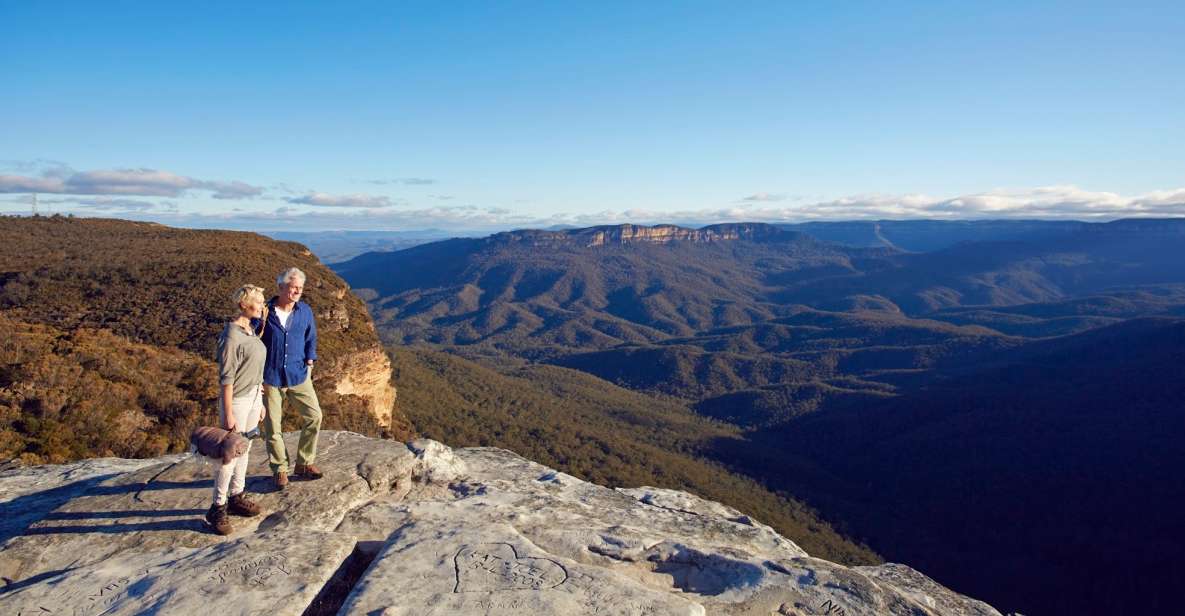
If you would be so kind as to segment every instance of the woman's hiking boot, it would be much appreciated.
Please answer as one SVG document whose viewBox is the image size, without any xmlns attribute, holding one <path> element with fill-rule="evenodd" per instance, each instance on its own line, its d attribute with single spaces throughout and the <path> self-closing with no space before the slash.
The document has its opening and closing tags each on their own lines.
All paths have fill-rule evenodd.
<svg viewBox="0 0 1185 616">
<path fill-rule="evenodd" d="M 240 493 L 229 497 L 227 509 L 230 514 L 246 517 L 253 517 L 259 515 L 261 509 L 259 505 L 249 500 L 245 497 L 245 493 Z"/>
<path fill-rule="evenodd" d="M 296 464 L 294 471 L 294 475 L 299 478 L 307 480 L 314 480 L 322 478 L 323 474 L 317 467 L 312 464 Z"/>
<path fill-rule="evenodd" d="M 234 531 L 228 518 L 228 504 L 216 505 L 216 504 L 211 506 L 205 517 L 205 521 L 217 534 L 225 536 Z"/>
</svg>

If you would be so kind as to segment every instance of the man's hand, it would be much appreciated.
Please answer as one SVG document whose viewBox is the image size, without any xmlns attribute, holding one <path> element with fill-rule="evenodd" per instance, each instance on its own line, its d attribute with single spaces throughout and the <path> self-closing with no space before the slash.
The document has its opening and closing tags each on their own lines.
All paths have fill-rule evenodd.
<svg viewBox="0 0 1185 616">
<path fill-rule="evenodd" d="M 310 367 L 314 365 L 314 360 L 308 359 L 310 360 L 306 360 L 306 365 Z"/>
</svg>

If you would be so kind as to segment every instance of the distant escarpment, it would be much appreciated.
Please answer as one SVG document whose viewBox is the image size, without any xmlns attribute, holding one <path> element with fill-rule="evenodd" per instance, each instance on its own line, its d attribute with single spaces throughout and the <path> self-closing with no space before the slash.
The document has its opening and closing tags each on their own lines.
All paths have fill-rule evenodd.
<svg viewBox="0 0 1185 616">
<path fill-rule="evenodd" d="M 216 411 L 215 343 L 223 325 L 235 311 L 229 296 L 238 286 L 250 282 L 274 292 L 276 275 L 286 267 L 300 267 L 308 276 L 304 298 L 317 317 L 320 362 L 313 376 L 328 425 L 373 435 L 410 436 L 409 428 L 402 416 L 392 416 L 394 391 L 389 381 L 391 363 L 379 345 L 374 326 L 362 302 L 349 292 L 349 287 L 303 246 L 242 232 L 175 229 L 156 224 L 102 219 L 54 217 L 7 217 L 0 230 L 0 460 L 19 456 L 30 462 L 59 462 L 102 455 L 153 456 L 183 449 L 192 426 L 212 422 Z"/>
<path fill-rule="evenodd" d="M 773 241 L 790 241 L 805 238 L 803 234 L 762 223 L 730 223 L 713 225 L 697 229 L 687 228 L 674 225 L 660 225 L 648 226 L 627 224 L 600 226 L 567 230 L 521 230 L 495 234 L 489 240 L 493 243 L 520 243 L 537 246 L 563 244 L 592 247 L 641 243 L 655 243 L 684 242 L 701 243 L 740 240 Z"/>
<path fill-rule="evenodd" d="M 1086 297 L 1113 298 L 1128 304 L 1136 293 L 1141 303 L 1176 304 L 1185 276 L 1181 237 L 1185 237 L 1185 220 L 1121 220 L 1081 225 L 1019 240 L 962 243 L 931 252 L 909 253 L 886 247 L 860 248 L 824 242 L 804 234 L 754 222 L 689 229 L 673 226 L 640 227 L 629 225 L 557 231 L 516 231 L 475 239 L 452 239 L 394 252 L 365 254 L 333 267 L 356 289 L 365 289 L 382 336 L 390 342 L 462 346 L 479 353 L 510 353 L 534 359 L 632 344 L 650 344 L 679 338 L 727 335 L 725 330 L 794 317 L 805 309 L 881 315 L 877 318 L 922 318 L 1002 329 L 980 332 L 989 335 L 1022 332 L 1033 335 L 1068 333 L 1105 324 L 1092 309 L 1077 313 L 1065 302 Z M 1055 305 L 1039 320 L 1000 315 L 1018 305 Z M 1141 307 L 1130 316 L 1149 314 Z"/>
</svg>

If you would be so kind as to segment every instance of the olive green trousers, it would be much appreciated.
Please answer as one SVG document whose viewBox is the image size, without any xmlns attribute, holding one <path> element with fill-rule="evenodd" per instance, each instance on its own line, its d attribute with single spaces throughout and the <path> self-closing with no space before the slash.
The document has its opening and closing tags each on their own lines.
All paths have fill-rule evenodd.
<svg viewBox="0 0 1185 616">
<path fill-rule="evenodd" d="M 269 458 L 269 465 L 273 474 L 279 472 L 289 473 L 288 454 L 284 443 L 282 430 L 283 404 L 285 400 L 297 411 L 301 419 L 300 427 L 301 431 L 297 450 L 296 465 L 311 464 L 315 462 L 317 451 L 317 441 L 322 419 L 322 413 L 310 374 L 303 383 L 290 387 L 264 386 L 264 404 L 267 416 L 263 422 L 263 431 Z"/>
</svg>

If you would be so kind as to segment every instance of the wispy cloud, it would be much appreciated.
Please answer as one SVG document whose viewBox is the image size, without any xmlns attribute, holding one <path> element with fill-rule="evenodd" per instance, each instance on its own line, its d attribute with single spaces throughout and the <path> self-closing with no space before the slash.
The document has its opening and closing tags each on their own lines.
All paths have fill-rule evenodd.
<svg viewBox="0 0 1185 616">
<path fill-rule="evenodd" d="M 174 214 L 180 211 L 178 203 L 170 200 L 152 201 L 131 198 L 102 196 L 90 197 L 79 197 L 68 196 L 59 198 L 42 198 L 36 201 L 43 214 L 76 212 L 81 214 L 108 215 L 131 213 L 157 213 Z M 20 211 L 27 212 L 34 203 L 34 195 L 22 195 L 0 200 L 0 204 L 12 204 L 20 206 Z"/>
<path fill-rule="evenodd" d="M 429 178 L 411 177 L 404 178 L 384 179 L 374 179 L 366 180 L 367 183 L 378 185 L 397 185 L 397 184 L 414 186 L 425 185 L 432 185 L 437 183 L 437 180 Z"/>
<path fill-rule="evenodd" d="M 388 197 L 360 193 L 345 195 L 335 195 L 319 192 L 313 192 L 300 197 L 292 197 L 284 199 L 289 203 L 323 207 L 352 208 L 378 209 L 391 207 L 396 204 Z"/>
<path fill-rule="evenodd" d="M 37 178 L 21 176 L 0 174 L 0 193 L 64 193 L 62 180 L 58 178 L 43 177 Z"/>
<path fill-rule="evenodd" d="M 74 173 L 67 163 L 52 159 L 38 158 L 24 160 L 8 159 L 0 160 L 0 170 L 18 172 L 22 174 L 31 174 L 58 177 Z"/>
<path fill-rule="evenodd" d="M 60 203 L 70 203 L 75 204 L 79 207 L 107 212 L 146 211 L 159 209 L 160 205 L 154 202 L 133 199 L 111 198 L 100 198 L 90 199 L 66 200 L 57 201 Z"/>
<path fill-rule="evenodd" d="M 759 192 L 743 198 L 742 201 L 749 202 L 775 202 L 787 200 L 789 197 L 784 194 L 776 194 L 763 192 Z"/>
<path fill-rule="evenodd" d="M 32 193 L 90 195 L 111 195 L 179 197 L 190 191 L 207 191 L 215 199 L 245 199 L 260 196 L 263 192 L 263 188 L 239 181 L 202 180 L 165 171 L 145 168 L 102 170 L 79 172 L 64 166 L 58 166 L 45 169 L 37 176 L 0 174 L 0 193 Z"/>
<path fill-rule="evenodd" d="M 203 181 L 198 183 L 197 187 L 208 190 L 213 192 L 212 197 L 216 199 L 243 199 L 256 197 L 262 195 L 263 191 L 261 187 L 253 186 L 240 181 L 218 182 Z"/>
<path fill-rule="evenodd" d="M 51 199 L 41 199 L 40 203 L 50 208 L 61 206 L 62 211 L 88 211 L 108 213 L 141 212 L 163 212 L 174 213 L 179 211 L 178 203 L 170 200 L 155 201 L 118 197 L 96 196 L 98 197 L 71 197 Z"/>
</svg>

